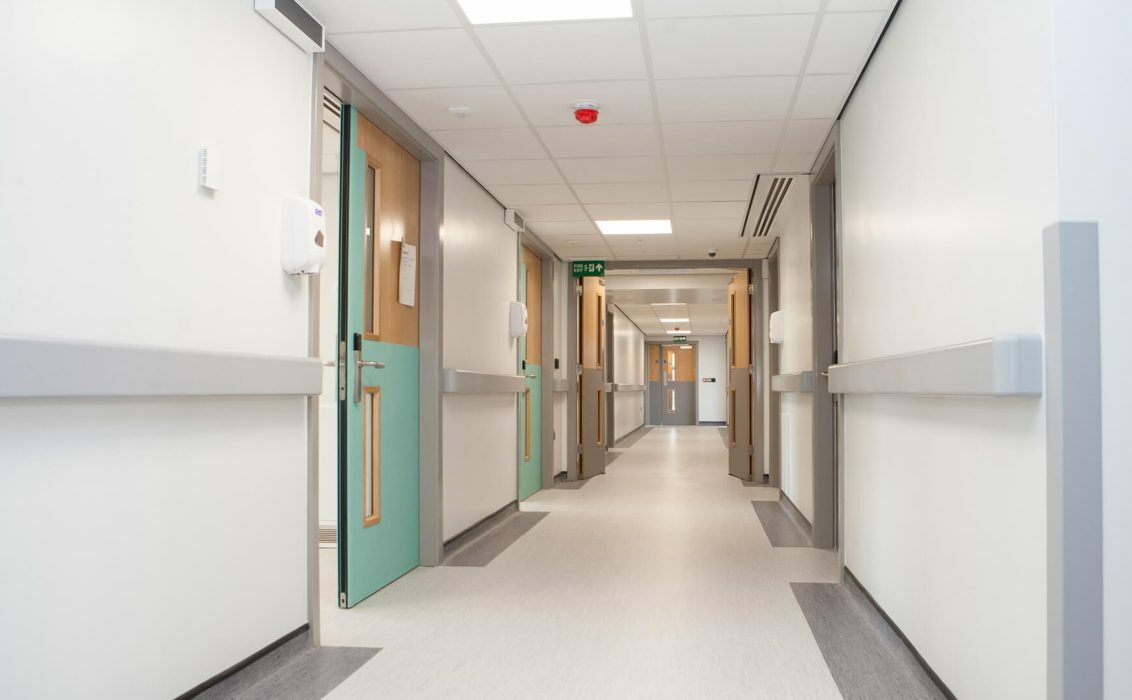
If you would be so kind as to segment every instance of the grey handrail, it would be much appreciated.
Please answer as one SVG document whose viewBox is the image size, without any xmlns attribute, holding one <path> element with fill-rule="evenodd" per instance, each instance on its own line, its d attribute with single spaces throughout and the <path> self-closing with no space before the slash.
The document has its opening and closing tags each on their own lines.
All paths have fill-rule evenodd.
<svg viewBox="0 0 1132 700">
<path fill-rule="evenodd" d="M 522 393 L 526 388 L 526 376 L 517 374 L 503 374 L 454 369 L 444 369 L 442 375 L 442 392 L 450 394 L 514 393 Z"/>
<path fill-rule="evenodd" d="M 771 391 L 781 393 L 812 393 L 813 389 L 814 372 L 809 370 L 800 372 L 775 375 L 771 377 Z"/>
<path fill-rule="evenodd" d="M 645 385 L 641 384 L 615 383 L 612 388 L 616 392 L 644 392 L 646 389 Z"/>
<path fill-rule="evenodd" d="M 322 389 L 322 362 L 319 358 L 278 356 L 186 350 L 124 344 L 0 335 L 0 398 L 170 397 L 185 396 L 307 396 L 320 394 Z"/>
<path fill-rule="evenodd" d="M 1037 335 L 1003 335 L 950 346 L 829 366 L 829 392 L 841 394 L 891 394 L 1006 397 L 1011 396 L 1041 396 L 1043 388 L 1042 338 Z"/>
</svg>

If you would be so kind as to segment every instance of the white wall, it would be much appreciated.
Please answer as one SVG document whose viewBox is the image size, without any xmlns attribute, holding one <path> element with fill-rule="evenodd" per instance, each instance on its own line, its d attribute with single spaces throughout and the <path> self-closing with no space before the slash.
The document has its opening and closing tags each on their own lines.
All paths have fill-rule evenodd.
<svg viewBox="0 0 1132 700">
<path fill-rule="evenodd" d="M 646 385 L 645 367 L 645 337 L 642 331 L 623 313 L 616 306 L 610 306 L 613 317 L 613 339 L 614 361 L 613 383 Z M 643 425 L 645 421 L 645 392 L 614 392 L 614 413 L 615 439 L 619 439 Z"/>
<path fill-rule="evenodd" d="M 778 215 L 776 224 L 780 225 L 778 262 L 779 278 L 779 308 L 785 316 L 785 341 L 779 345 L 779 374 L 787 374 L 812 370 L 812 306 L 810 256 L 811 247 L 810 186 L 807 177 L 799 177 L 795 181 Z M 812 393 L 781 393 L 779 403 L 781 439 L 781 489 L 811 523 L 813 516 Z"/>
<path fill-rule="evenodd" d="M 841 208 L 844 224 L 844 360 L 851 361 L 1008 333 L 1043 332 L 1041 230 L 1058 216 L 1050 16 L 1025 0 L 904 1 L 845 113 L 842 126 Z M 1043 404 L 1037 399 L 982 400 L 947 398 L 849 396 L 844 403 L 844 557 L 847 564 L 955 694 L 964 698 L 1037 698 L 1045 696 L 1045 465 Z"/>
<path fill-rule="evenodd" d="M 517 234 L 504 224 L 502 207 L 450 158 L 445 162 L 443 240 L 443 366 L 447 368 L 515 375 L 518 363 L 518 342 L 509 336 L 509 304 L 517 299 Z M 515 394 L 456 394 L 443 396 L 443 538 L 448 540 L 517 498 L 517 399 Z"/>
<path fill-rule="evenodd" d="M 285 276 L 279 266 L 280 197 L 309 192 L 311 59 L 244 3 L 210 0 L 180 6 L 134 0 L 112 3 L 6 3 L 7 20 L 22 28 L 0 47 L 4 71 L 0 131 L 0 255 L 6 262 L 0 285 L 0 333 L 222 351 L 298 356 L 307 354 L 308 283 Z M 0 400 L 0 613 L 0 695 L 7 697 L 172 697 L 215 675 L 306 622 L 306 415 L 302 398 Z M 198 146 L 220 147 L 226 161 L 223 190 L 209 197 L 195 186 Z"/>
<path fill-rule="evenodd" d="M 1126 165 L 1132 155 L 1132 145 L 1126 117 L 1132 105 L 1126 86 L 1132 84 L 1132 46 L 1128 41 L 1128 27 L 1132 26 L 1132 5 L 1114 1 L 1087 3 L 1053 0 L 1057 98 L 1060 220 L 1099 222 L 1101 317 L 1102 328 L 1103 492 L 1104 544 L 1105 698 L 1132 698 L 1132 583 L 1132 510 L 1126 506 L 1132 498 L 1132 474 L 1128 468 L 1132 445 L 1132 376 L 1127 369 L 1127 359 L 1132 353 L 1132 321 L 1126 303 L 1132 296 L 1127 270 L 1132 260 L 1132 209 L 1128 201 Z"/>
<path fill-rule="evenodd" d="M 698 341 L 697 352 L 697 371 L 698 421 L 703 422 L 727 422 L 727 385 L 728 377 L 726 336 L 695 336 Z M 713 383 L 702 383 L 703 377 L 714 377 L 717 381 Z"/>
</svg>

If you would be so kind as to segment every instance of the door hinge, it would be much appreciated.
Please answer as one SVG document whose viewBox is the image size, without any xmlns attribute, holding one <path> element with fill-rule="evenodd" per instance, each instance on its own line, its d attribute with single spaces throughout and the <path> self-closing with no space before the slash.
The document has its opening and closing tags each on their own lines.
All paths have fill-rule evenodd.
<svg viewBox="0 0 1132 700">
<path fill-rule="evenodd" d="M 581 285 L 575 287 L 575 293 L 578 297 L 583 295 L 583 289 Z"/>
<path fill-rule="evenodd" d="M 347 603 L 346 596 L 345 592 L 339 592 L 339 608 L 347 608 Z"/>
<path fill-rule="evenodd" d="M 338 399 L 343 402 L 346 398 L 346 343 L 343 341 L 339 341 L 338 358 L 337 364 L 338 368 Z"/>
<path fill-rule="evenodd" d="M 748 284 L 748 294 L 750 295 L 754 295 L 755 291 L 755 285 L 753 284 Z"/>
</svg>

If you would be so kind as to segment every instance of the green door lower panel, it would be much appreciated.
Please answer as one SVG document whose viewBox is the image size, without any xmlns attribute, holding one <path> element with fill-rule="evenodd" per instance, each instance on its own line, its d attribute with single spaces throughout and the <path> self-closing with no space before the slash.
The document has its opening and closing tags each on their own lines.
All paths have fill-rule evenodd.
<svg viewBox="0 0 1132 700">
<path fill-rule="evenodd" d="M 519 479 L 519 500 L 524 500 L 542 488 L 541 434 L 542 378 L 541 366 L 528 364 L 524 372 L 526 376 L 526 391 L 521 398 L 519 424 L 520 458 Z M 530 421 L 529 427 L 525 419 L 529 409 Z M 530 450 L 527 454 L 528 428 Z M 530 402 L 530 406 L 525 405 L 526 400 Z"/>
</svg>

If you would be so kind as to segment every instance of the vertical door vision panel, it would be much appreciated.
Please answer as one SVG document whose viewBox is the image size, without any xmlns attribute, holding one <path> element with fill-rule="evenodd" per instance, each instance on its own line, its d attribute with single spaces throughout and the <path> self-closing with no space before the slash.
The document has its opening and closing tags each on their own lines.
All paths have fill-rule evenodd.
<svg viewBox="0 0 1132 700">
<path fill-rule="evenodd" d="M 604 280 L 596 277 L 588 277 L 580 279 L 579 345 L 582 369 L 579 384 L 579 474 L 581 478 L 588 478 L 605 472 L 606 448 L 606 421 L 605 378 L 606 332 L 605 325 L 606 313 Z"/>
<path fill-rule="evenodd" d="M 746 481 L 752 478 L 751 442 L 752 438 L 751 409 L 752 379 L 751 375 L 750 306 L 748 271 L 742 271 L 734 275 L 728 287 L 729 332 L 728 337 L 728 385 L 727 396 L 728 420 L 729 473 Z"/>
<path fill-rule="evenodd" d="M 518 435 L 519 443 L 519 466 L 518 497 L 522 501 L 541 489 L 542 481 L 542 369 L 541 365 L 542 349 L 542 259 L 526 247 L 522 245 L 519 269 L 519 284 L 520 300 L 526 305 L 528 322 L 527 333 L 520 340 L 520 371 L 525 377 L 526 387 L 520 398 Z"/>
<path fill-rule="evenodd" d="M 351 607 L 419 564 L 419 320 L 416 299 L 401 299 L 398 294 L 402 246 L 419 244 L 420 163 L 353 108 L 348 108 L 343 130 L 344 184 L 343 252 L 341 266 L 342 314 L 340 321 L 346 346 L 346 396 L 340 396 L 339 515 L 339 604 Z"/>
</svg>

